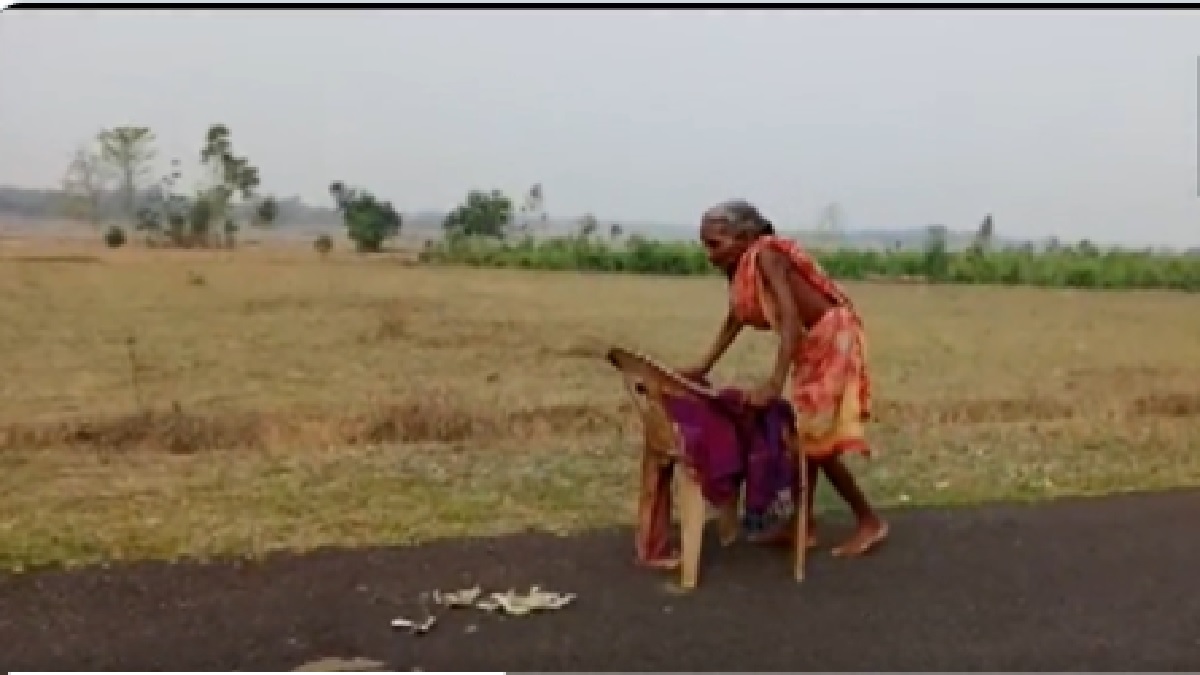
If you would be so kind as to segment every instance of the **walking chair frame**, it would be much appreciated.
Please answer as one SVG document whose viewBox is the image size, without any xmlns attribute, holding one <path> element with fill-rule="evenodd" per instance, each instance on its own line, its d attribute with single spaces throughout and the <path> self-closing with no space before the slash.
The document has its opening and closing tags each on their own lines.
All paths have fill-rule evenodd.
<svg viewBox="0 0 1200 675">
<path fill-rule="evenodd" d="M 674 469 L 675 496 L 678 501 L 680 529 L 680 587 L 691 590 L 697 586 L 704 526 L 706 519 L 706 504 L 701 487 L 701 478 L 686 461 L 681 431 L 668 412 L 667 401 L 672 398 L 714 401 L 719 395 L 714 389 L 687 379 L 648 356 L 625 348 L 613 347 L 606 354 L 607 361 L 619 371 L 641 420 L 643 431 L 643 454 L 639 512 L 646 512 L 657 489 L 660 472 Z M 806 458 L 800 447 L 798 434 L 794 426 L 787 440 L 788 450 L 796 457 L 798 494 L 794 515 L 793 575 L 796 581 L 803 581 L 805 574 L 808 513 Z M 718 517 L 718 531 L 722 545 L 730 545 L 737 539 L 739 498 L 735 497 L 730 504 L 722 508 Z"/>
</svg>

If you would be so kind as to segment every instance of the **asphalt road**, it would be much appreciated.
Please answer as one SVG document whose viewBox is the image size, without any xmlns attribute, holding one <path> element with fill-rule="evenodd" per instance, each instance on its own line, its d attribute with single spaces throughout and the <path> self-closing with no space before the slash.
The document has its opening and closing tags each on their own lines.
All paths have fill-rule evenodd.
<svg viewBox="0 0 1200 675">
<path fill-rule="evenodd" d="M 1078 670 L 1200 670 L 1200 490 L 1043 504 L 891 513 L 892 540 L 875 555 L 862 560 L 835 560 L 825 552 L 814 553 L 807 582 L 793 583 L 782 551 L 743 545 L 727 550 L 708 544 L 699 589 L 686 596 L 671 592 L 665 576 L 633 567 L 630 533 L 608 532 L 567 538 L 533 534 L 486 540 L 449 541 L 411 548 L 324 551 L 298 556 L 277 556 L 260 563 L 174 564 L 149 563 L 0 577 L 0 664 L 8 670 L 287 670 L 321 657 L 367 657 L 399 670 L 878 670 Z M 506 618 L 470 609 L 445 611 L 431 632 L 418 637 L 390 628 L 391 618 L 420 615 L 418 596 L 424 592 L 466 587 L 479 582 L 490 591 L 538 584 L 544 589 L 578 593 L 577 603 L 560 611 Z M 826 541 L 842 533 L 825 526 Z"/>
</svg>

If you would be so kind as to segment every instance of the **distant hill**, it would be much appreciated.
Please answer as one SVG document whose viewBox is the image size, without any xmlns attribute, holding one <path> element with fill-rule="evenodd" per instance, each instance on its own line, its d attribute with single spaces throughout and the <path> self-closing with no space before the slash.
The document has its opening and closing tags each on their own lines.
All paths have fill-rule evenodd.
<svg viewBox="0 0 1200 675">
<path fill-rule="evenodd" d="M 43 220 L 61 220 L 71 215 L 67 200 L 62 190 L 25 188 L 9 186 L 0 186 L 0 217 L 18 219 L 28 222 Z M 280 225 L 299 224 L 336 224 L 341 221 L 339 214 L 331 207 L 315 207 L 304 203 L 300 196 L 277 197 L 278 212 L 277 221 Z M 122 214 L 120 195 L 115 192 L 106 192 L 99 197 L 99 221 L 104 222 L 117 220 Z M 144 190 L 138 196 L 139 201 L 155 195 L 153 190 Z"/>
<path fill-rule="evenodd" d="M 69 217 L 63 192 L 55 190 L 0 186 L 0 220 L 18 220 L 28 224 L 40 222 L 60 222 Z M 271 235 L 291 238 L 314 237 L 322 233 L 337 234 L 341 229 L 340 214 L 331 206 L 316 206 L 305 203 L 299 196 L 277 198 L 278 216 Z M 836 243 L 843 246 L 871 249 L 921 249 L 926 242 L 928 226 L 890 229 L 848 230 L 837 234 Z M 668 224 L 645 222 L 618 222 L 625 235 L 635 234 L 656 240 L 683 241 L 696 239 L 695 224 Z M 432 239 L 441 237 L 444 212 L 426 210 L 403 213 L 403 233 L 407 238 Z M 534 236 L 559 236 L 579 231 L 579 217 L 564 218 L 552 217 L 534 227 Z M 100 222 L 110 222 L 120 218 L 120 201 L 116 193 L 102 195 L 100 202 Z M 784 228 L 786 233 L 808 243 L 834 244 L 835 240 L 815 232 Z M 950 249 L 960 249 L 969 244 L 974 232 L 949 231 L 947 243 Z M 1026 242 L 1001 238 L 995 243 L 999 246 L 1021 246 Z M 601 221 L 598 226 L 601 233 L 607 233 L 612 222 Z M 150 196 L 149 191 L 140 196 Z"/>
</svg>

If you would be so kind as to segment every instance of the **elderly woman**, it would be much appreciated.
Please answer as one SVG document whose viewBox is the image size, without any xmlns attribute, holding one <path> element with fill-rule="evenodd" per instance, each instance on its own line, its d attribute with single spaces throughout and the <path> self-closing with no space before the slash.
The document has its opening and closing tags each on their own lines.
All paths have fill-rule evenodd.
<svg viewBox="0 0 1200 675">
<path fill-rule="evenodd" d="M 866 553 L 886 539 L 888 528 L 871 507 L 839 455 L 848 451 L 869 455 L 862 424 L 869 419 L 870 385 L 866 367 L 864 327 L 848 296 L 795 241 L 776 236 L 772 225 L 750 203 L 733 199 L 710 208 L 704 215 L 699 233 L 711 263 L 725 272 L 730 284 L 730 309 L 708 354 L 698 366 L 683 370 L 690 377 L 705 377 L 746 325 L 775 332 L 780 337 L 774 368 L 768 380 L 748 394 L 751 405 L 765 405 L 781 396 L 791 373 L 790 400 L 797 417 L 802 448 L 809 460 L 807 512 L 811 518 L 813 491 L 820 470 L 857 516 L 856 532 L 832 552 L 836 556 L 852 557 Z M 815 530 L 810 522 L 808 547 L 816 546 Z"/>
</svg>

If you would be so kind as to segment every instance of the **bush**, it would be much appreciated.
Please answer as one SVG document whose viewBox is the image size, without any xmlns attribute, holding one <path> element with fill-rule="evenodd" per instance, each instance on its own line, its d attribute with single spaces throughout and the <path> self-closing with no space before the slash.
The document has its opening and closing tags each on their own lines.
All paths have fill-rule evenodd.
<svg viewBox="0 0 1200 675">
<path fill-rule="evenodd" d="M 385 240 L 399 235 L 402 225 L 402 218 L 390 202 L 377 200 L 375 196 L 366 190 L 350 188 L 338 181 L 331 184 L 329 189 L 347 228 L 347 235 L 355 244 L 357 251 L 364 253 L 375 253 L 381 251 Z"/>
<path fill-rule="evenodd" d="M 123 229 L 117 226 L 110 226 L 104 234 L 104 242 L 108 248 L 120 248 L 127 242 L 126 235 Z"/>
<path fill-rule="evenodd" d="M 326 234 L 323 234 L 316 238 L 313 244 L 314 249 L 322 256 L 326 256 L 333 248 L 333 242 L 330 236 Z"/>
<path fill-rule="evenodd" d="M 487 237 L 503 239 L 509 232 L 512 220 L 513 208 L 512 201 L 499 190 L 493 190 L 489 193 L 479 190 L 470 190 L 464 202 L 446 216 L 443 222 L 443 228 L 449 236 L 457 238 L 468 237 Z"/>
<path fill-rule="evenodd" d="M 1165 289 L 1200 291 L 1200 255 L 1159 255 L 1148 252 L 1115 250 L 1105 252 L 1067 249 L 1052 251 L 1005 250 L 992 252 L 951 252 L 937 246 L 926 250 L 849 250 L 812 251 L 820 263 L 834 278 L 846 280 L 890 279 L 919 279 L 932 283 L 1014 285 L 1092 289 Z M 480 237 L 455 237 L 430 245 L 420 256 L 425 262 L 488 267 L 677 275 L 715 274 L 700 246 L 690 242 L 662 242 L 634 236 L 622 243 L 575 237 L 564 237 L 535 241 L 529 238 L 511 243 Z"/>
</svg>

